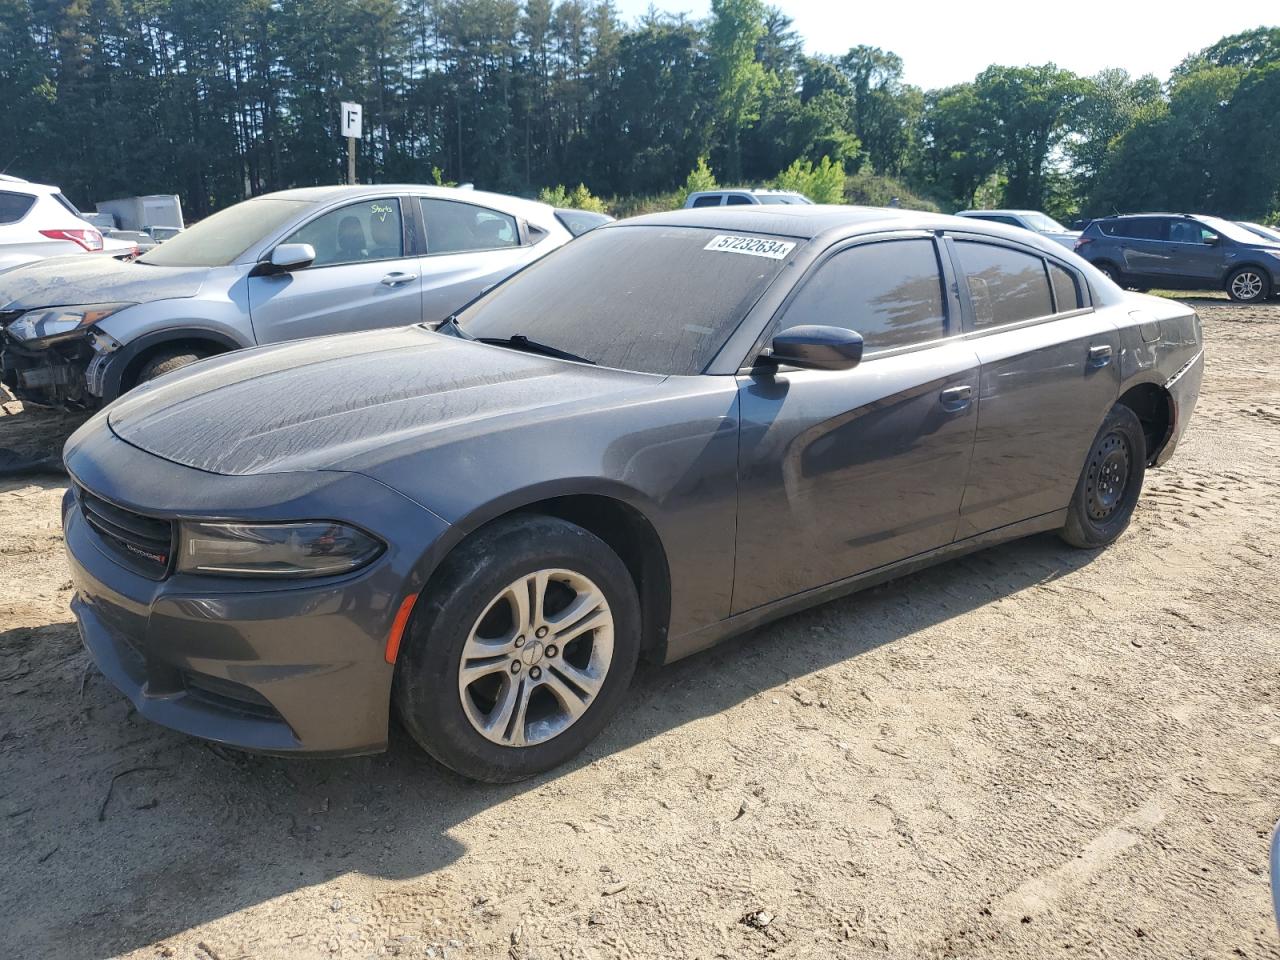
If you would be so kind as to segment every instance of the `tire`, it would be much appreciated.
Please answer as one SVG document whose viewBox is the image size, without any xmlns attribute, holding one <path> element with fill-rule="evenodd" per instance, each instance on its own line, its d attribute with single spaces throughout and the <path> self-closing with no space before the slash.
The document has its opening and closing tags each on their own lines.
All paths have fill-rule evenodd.
<svg viewBox="0 0 1280 960">
<path fill-rule="evenodd" d="M 416 606 L 394 671 L 393 700 L 401 721 L 415 741 L 435 759 L 465 777 L 485 782 L 514 782 L 554 768 L 580 752 L 619 710 L 634 673 L 640 648 L 641 614 L 635 585 L 624 563 L 602 540 L 579 526 L 553 517 L 526 515 L 498 520 L 455 549 Z M 548 616 L 540 618 L 531 602 L 526 616 L 518 616 L 518 596 L 533 597 L 541 588 Z M 602 625 L 569 637 L 562 649 L 550 641 L 578 630 L 588 620 Z"/>
<path fill-rule="evenodd" d="M 151 358 L 143 365 L 135 379 L 133 386 L 139 386 L 166 374 L 180 369 L 203 358 L 203 354 L 187 350 L 160 352 Z"/>
<path fill-rule="evenodd" d="M 1235 270 L 1228 277 L 1225 290 L 1233 301 L 1244 303 L 1256 303 L 1264 301 L 1271 296 L 1271 282 L 1265 271 L 1259 268 L 1246 265 Z"/>
<path fill-rule="evenodd" d="M 1123 286 L 1123 276 L 1119 269 L 1109 262 L 1102 261 L 1095 264 L 1096 268 L 1106 276 L 1110 280 L 1118 286 Z"/>
<path fill-rule="evenodd" d="M 1085 549 L 1097 549 L 1113 543 L 1128 526 L 1141 491 L 1145 475 L 1147 453 L 1145 435 L 1141 422 L 1129 407 L 1118 404 L 1109 411 L 1092 444 L 1068 510 L 1067 519 L 1059 534 L 1069 545 Z"/>
</svg>

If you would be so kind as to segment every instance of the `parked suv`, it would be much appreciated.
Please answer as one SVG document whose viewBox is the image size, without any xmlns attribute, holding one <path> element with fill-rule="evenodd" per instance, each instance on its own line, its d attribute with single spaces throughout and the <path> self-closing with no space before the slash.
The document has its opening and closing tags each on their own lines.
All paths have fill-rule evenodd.
<svg viewBox="0 0 1280 960">
<path fill-rule="evenodd" d="M 239 348 L 336 333 L 443 320 L 490 287 L 569 240 L 588 225 L 545 204 L 477 191 L 425 185 L 309 187 L 264 195 L 214 214 L 127 264 L 96 256 L 19 266 L 0 275 L 0 379 L 19 399 L 60 407 L 95 409 L 135 386 L 204 357 Z"/>
<path fill-rule="evenodd" d="M 695 208 L 740 205 L 809 205 L 813 202 L 803 195 L 796 192 L 761 189 L 722 189 L 689 193 L 684 205 L 685 208 Z"/>
<path fill-rule="evenodd" d="M 1262 302 L 1280 289 L 1280 244 L 1255 234 L 1230 221 L 1204 215 L 1138 214 L 1103 218 L 1092 221 L 1082 234 L 1074 250 L 1121 285 L 1133 288 L 1202 289 L 1225 289 L 1232 299 L 1241 302 Z"/>
<path fill-rule="evenodd" d="M 61 192 L 57 186 L 33 183 L 14 177 L 0 176 L 0 270 L 50 257 L 84 253 L 98 253 L 104 251 L 103 234 L 83 217 L 80 212 Z"/>
</svg>

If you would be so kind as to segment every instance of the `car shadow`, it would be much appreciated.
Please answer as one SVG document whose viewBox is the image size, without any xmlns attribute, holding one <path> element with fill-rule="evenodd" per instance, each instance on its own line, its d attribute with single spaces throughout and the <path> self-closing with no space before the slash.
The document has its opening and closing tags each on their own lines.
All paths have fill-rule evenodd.
<svg viewBox="0 0 1280 960">
<path fill-rule="evenodd" d="M 520 784 L 497 786 L 468 783 L 431 762 L 397 728 L 384 755 L 346 760 L 289 760 L 236 753 L 165 730 L 139 718 L 125 699 L 91 668 L 70 621 L 0 633 L 0 678 L 0 726 L 0 766 L 7 770 L 0 788 L 0 861 L 6 863 L 0 928 L 30 956 L 95 957 L 133 950 L 245 908 L 354 872 L 385 879 L 424 878 L 468 854 L 449 830 L 483 810 L 790 681 L 843 662 L 996 600 L 1071 573 L 1090 562 L 1094 554 L 1071 550 L 1052 536 L 1044 535 L 983 551 L 790 617 L 668 667 L 642 666 L 622 713 L 581 756 L 558 770 Z"/>
</svg>

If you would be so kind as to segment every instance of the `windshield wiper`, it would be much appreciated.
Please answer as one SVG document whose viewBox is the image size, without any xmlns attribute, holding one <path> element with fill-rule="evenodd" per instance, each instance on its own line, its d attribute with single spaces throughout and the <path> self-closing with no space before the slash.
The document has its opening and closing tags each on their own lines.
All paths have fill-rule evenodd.
<svg viewBox="0 0 1280 960">
<path fill-rule="evenodd" d="M 586 358 L 544 343 L 533 340 L 522 334 L 516 334 L 506 338 L 481 337 L 475 338 L 480 342 L 488 344 L 509 347 L 527 352 L 534 353 L 561 359 L 595 365 L 596 362 Z"/>
</svg>

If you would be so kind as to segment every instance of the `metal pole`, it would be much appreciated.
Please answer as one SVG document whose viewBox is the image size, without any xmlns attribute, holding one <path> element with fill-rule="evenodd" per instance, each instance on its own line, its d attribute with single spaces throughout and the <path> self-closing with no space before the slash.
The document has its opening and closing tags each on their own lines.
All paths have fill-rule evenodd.
<svg viewBox="0 0 1280 960">
<path fill-rule="evenodd" d="M 356 139 L 353 137 L 348 137 L 348 182 L 351 186 L 356 184 Z"/>
</svg>

